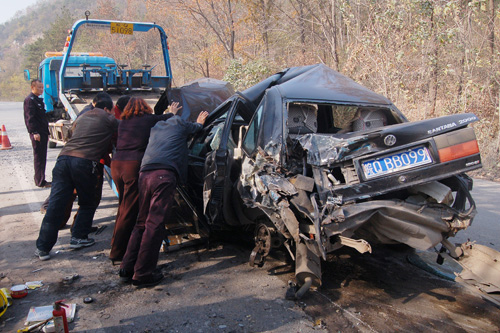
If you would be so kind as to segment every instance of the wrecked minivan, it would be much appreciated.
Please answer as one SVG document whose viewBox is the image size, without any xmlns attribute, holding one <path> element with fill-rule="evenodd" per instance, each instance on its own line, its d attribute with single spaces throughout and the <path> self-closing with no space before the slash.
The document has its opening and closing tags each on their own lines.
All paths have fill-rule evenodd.
<svg viewBox="0 0 500 333">
<path fill-rule="evenodd" d="M 403 243 L 420 250 L 426 250 L 441 243 L 454 258 L 460 256 L 460 250 L 447 239 L 471 224 L 476 211 L 471 194 L 472 180 L 464 173 L 481 167 L 480 154 L 474 131 L 469 125 L 479 119 L 473 114 L 458 114 L 411 123 L 387 98 L 375 93 L 322 64 L 287 69 L 228 99 L 210 114 L 201 133 L 190 141 L 189 183 L 179 188 L 180 206 L 187 205 L 192 213 L 190 217 L 214 232 L 236 227 L 255 235 L 255 247 L 250 256 L 251 265 L 262 265 L 271 249 L 285 247 L 296 263 L 295 274 L 300 287 L 295 296 L 300 297 L 312 286 L 321 286 L 321 260 L 326 260 L 326 255 L 344 246 L 352 247 L 361 253 L 371 252 L 371 244 L 378 243 L 388 244 Z"/>
</svg>

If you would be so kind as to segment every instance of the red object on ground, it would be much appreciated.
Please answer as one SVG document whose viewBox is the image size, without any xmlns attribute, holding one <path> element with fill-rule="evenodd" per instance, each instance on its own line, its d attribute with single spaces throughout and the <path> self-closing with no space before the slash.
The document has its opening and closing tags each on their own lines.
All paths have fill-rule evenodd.
<svg viewBox="0 0 500 333">
<path fill-rule="evenodd" d="M 16 285 L 12 287 L 11 288 L 10 293 L 12 298 L 16 298 L 16 299 L 25 297 L 28 294 L 27 289 L 25 285 Z"/>
<path fill-rule="evenodd" d="M 66 311 L 61 307 L 68 307 L 68 305 L 64 304 L 62 299 L 61 301 L 56 301 L 54 304 L 53 317 L 54 322 L 55 330 L 56 333 L 69 333 L 69 329 L 67 320 L 66 315 Z"/>
<path fill-rule="evenodd" d="M 0 150 L 3 150 L 12 149 L 12 147 L 6 131 L 5 125 L 2 125 L 1 142 L 2 146 L 1 146 Z"/>
</svg>

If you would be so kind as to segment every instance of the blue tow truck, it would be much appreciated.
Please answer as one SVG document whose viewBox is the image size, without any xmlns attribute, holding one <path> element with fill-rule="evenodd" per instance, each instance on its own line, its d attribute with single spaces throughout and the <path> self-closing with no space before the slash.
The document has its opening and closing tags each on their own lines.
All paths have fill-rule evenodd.
<svg viewBox="0 0 500 333">
<path fill-rule="evenodd" d="M 78 20 L 69 32 L 63 52 L 46 52 L 46 58 L 39 64 L 38 77 L 44 84 L 44 91 L 43 98 L 50 122 L 49 126 L 50 132 L 49 147 L 53 148 L 58 144 L 64 144 L 67 139 L 68 131 L 82 109 L 91 102 L 97 93 L 104 91 L 108 92 L 115 101 L 122 95 L 138 96 L 144 98 L 157 111 L 162 112 L 168 104 L 167 93 L 171 87 L 172 77 L 166 34 L 162 27 L 154 23 L 134 22 L 89 19 Z M 98 36 L 115 34 L 126 36 L 153 31 L 157 31 L 159 35 L 159 47 L 161 51 L 160 58 L 163 66 L 144 64 L 138 68 L 129 68 L 128 64 L 117 63 L 113 58 L 106 56 L 99 52 L 72 52 L 78 32 L 81 28 L 96 30 Z M 164 107 L 158 107 L 157 102 L 163 99 Z M 152 71 L 156 68 L 161 74 L 157 75 Z M 29 81 L 29 74 L 26 70 L 26 77 Z"/>
<path fill-rule="evenodd" d="M 58 144 L 65 145 L 71 125 L 83 108 L 91 102 L 97 93 L 104 91 L 109 93 L 115 102 L 122 95 L 141 97 L 147 101 L 157 114 L 161 114 L 173 100 L 182 105 L 181 117 L 193 121 L 202 110 L 211 111 L 235 93 L 230 83 L 208 78 L 197 79 L 180 87 L 172 88 L 172 74 L 166 33 L 162 27 L 153 23 L 89 19 L 86 12 L 87 19 L 76 21 L 69 32 L 63 52 L 46 52 L 46 58 L 39 64 L 38 77 L 44 84 L 43 98 L 50 123 L 49 128 L 50 132 L 49 147 L 54 148 Z M 116 49 L 127 48 L 136 51 L 128 46 L 140 43 L 133 39 L 138 32 L 147 36 L 147 47 L 155 46 L 150 54 L 146 54 L 142 57 L 153 62 L 153 65 L 142 62 L 138 65 L 131 60 L 126 53 L 119 62 L 112 56 L 104 56 L 102 52 L 73 52 L 75 41 L 80 38 L 86 42 L 90 39 L 107 41 L 107 53 L 116 54 Z M 25 69 L 25 79 L 30 81 L 29 71 Z M 116 48 L 110 38 L 117 36 Z"/>
<path fill-rule="evenodd" d="M 179 102 L 182 107 L 180 114 L 182 118 L 193 121 L 202 110 L 211 111 L 235 93 L 230 83 L 208 78 L 198 79 L 177 88 L 172 88 L 172 75 L 166 34 L 162 27 L 154 23 L 133 22 L 89 19 L 86 12 L 87 18 L 75 22 L 68 35 L 63 52 L 46 52 L 46 58 L 39 64 L 38 77 L 44 85 L 43 99 L 49 119 L 49 148 L 55 148 L 57 144 L 64 145 L 69 137 L 71 126 L 83 108 L 92 102 L 97 93 L 105 91 L 116 101 L 122 94 L 143 98 L 154 110 L 155 114 L 162 114 L 172 101 Z M 116 49 L 127 47 L 141 41 L 124 42 L 137 33 L 144 33 L 149 36 L 144 38 L 147 42 L 142 47 L 154 47 L 150 54 L 146 54 L 143 58 L 154 62 L 154 65 L 134 62 L 127 57 L 123 57 L 105 56 L 100 52 L 74 52 L 75 40 L 82 39 L 89 44 L 101 38 L 106 41 L 107 55 L 117 54 Z M 164 251 L 184 246 L 200 240 L 199 230 L 198 226 L 179 222 L 169 227 L 164 244 Z M 106 165 L 104 176 L 118 196 L 112 179 L 110 170 Z M 112 37 L 119 37 L 116 45 L 108 41 Z M 30 72 L 25 69 L 25 80 L 30 80 Z M 159 35 L 159 42 L 152 41 Z"/>
</svg>

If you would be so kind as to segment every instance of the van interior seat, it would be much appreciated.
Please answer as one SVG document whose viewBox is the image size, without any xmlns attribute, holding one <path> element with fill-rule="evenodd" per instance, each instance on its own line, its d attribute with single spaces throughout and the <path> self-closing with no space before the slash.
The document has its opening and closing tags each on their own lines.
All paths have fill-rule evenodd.
<svg viewBox="0 0 500 333">
<path fill-rule="evenodd" d="M 300 135 L 310 133 L 317 133 L 317 113 L 318 107 L 314 104 L 300 104 L 290 104 L 288 110 L 288 126 L 289 134 L 294 135 Z"/>
</svg>

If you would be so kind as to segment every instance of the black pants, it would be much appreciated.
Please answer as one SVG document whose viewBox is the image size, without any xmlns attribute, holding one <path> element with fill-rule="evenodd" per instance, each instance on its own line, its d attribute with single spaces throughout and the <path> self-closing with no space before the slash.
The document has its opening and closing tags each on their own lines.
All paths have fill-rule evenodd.
<svg viewBox="0 0 500 333">
<path fill-rule="evenodd" d="M 63 155 L 58 157 L 56 164 L 52 172 L 53 179 L 48 207 L 45 215 L 43 219 L 36 245 L 39 250 L 49 252 L 57 241 L 59 228 L 65 217 L 65 209 L 72 196 L 75 187 L 78 197 L 79 210 L 71 233 L 73 237 L 81 239 L 87 237 L 91 230 L 92 222 L 98 203 L 96 199 L 96 188 L 99 181 L 98 176 L 98 162 L 70 156 Z"/>
<path fill-rule="evenodd" d="M 33 134 L 30 134 L 30 138 L 32 143 L 34 159 L 34 180 L 36 186 L 42 186 L 45 181 L 45 173 L 47 156 L 48 142 L 48 135 L 44 134 L 40 134 L 40 141 L 34 140 Z"/>
</svg>

